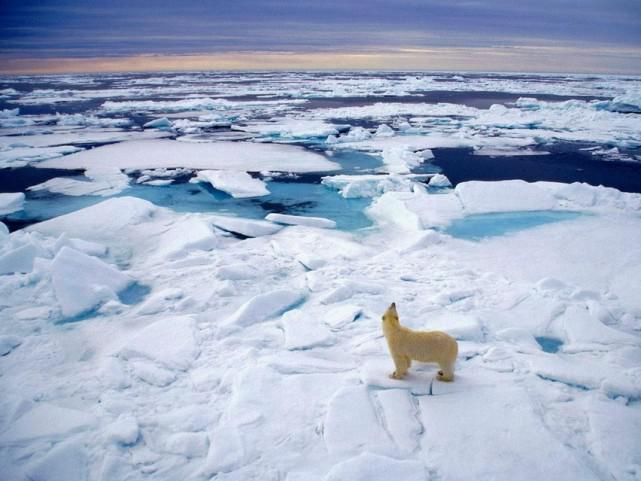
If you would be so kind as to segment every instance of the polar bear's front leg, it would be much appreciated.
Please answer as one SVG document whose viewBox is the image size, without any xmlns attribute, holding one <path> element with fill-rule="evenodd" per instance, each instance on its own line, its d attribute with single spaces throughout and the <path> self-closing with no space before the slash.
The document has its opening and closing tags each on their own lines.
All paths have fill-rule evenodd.
<svg viewBox="0 0 641 481">
<path fill-rule="evenodd" d="M 410 366 L 411 361 L 409 357 L 402 355 L 392 355 L 396 370 L 390 375 L 390 378 L 395 379 L 402 379 L 407 373 L 407 371 Z"/>
</svg>

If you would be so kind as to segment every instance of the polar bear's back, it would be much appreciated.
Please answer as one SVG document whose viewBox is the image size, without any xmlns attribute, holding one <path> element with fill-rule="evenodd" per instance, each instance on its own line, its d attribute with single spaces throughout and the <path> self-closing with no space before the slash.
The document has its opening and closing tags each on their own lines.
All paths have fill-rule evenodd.
<svg viewBox="0 0 641 481">
<path fill-rule="evenodd" d="M 456 340 L 445 332 L 439 331 L 415 331 L 401 327 L 397 333 L 398 339 L 392 340 L 391 344 L 395 344 L 393 348 L 396 352 L 407 356 L 414 360 L 422 362 L 436 362 L 440 364 L 446 364 L 453 363 L 456 359 L 458 352 L 458 346 Z"/>
</svg>

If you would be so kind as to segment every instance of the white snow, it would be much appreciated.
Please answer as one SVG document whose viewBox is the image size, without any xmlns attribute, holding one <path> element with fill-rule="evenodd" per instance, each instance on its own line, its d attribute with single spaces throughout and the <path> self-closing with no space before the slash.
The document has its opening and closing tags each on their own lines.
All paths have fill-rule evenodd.
<svg viewBox="0 0 641 481">
<path fill-rule="evenodd" d="M 428 149 L 416 153 L 411 147 L 387 147 L 382 152 L 382 159 L 389 173 L 409 173 L 412 169 L 417 167 L 426 160 L 433 158 L 432 152 Z"/>
<path fill-rule="evenodd" d="M 445 175 L 441 174 L 435 174 L 429 181 L 429 186 L 434 187 L 451 187 L 452 185 L 448 178 Z"/>
<path fill-rule="evenodd" d="M 346 198 L 359 198 L 376 197 L 386 192 L 399 191 L 404 192 L 408 192 L 412 191 L 414 184 L 414 180 L 418 180 L 420 177 L 409 175 L 399 175 L 395 174 L 381 175 L 366 174 L 364 175 L 339 175 L 323 177 L 322 183 L 328 187 L 338 190 L 341 195 Z"/>
<path fill-rule="evenodd" d="M 529 183 L 519 180 L 511 180 L 492 183 L 480 182 L 467 182 L 457 185 L 455 192 L 465 207 L 465 211 L 470 214 L 475 213 L 502 212 L 514 211 L 547 210 L 557 207 L 557 202 L 553 195 L 536 184 Z"/>
<path fill-rule="evenodd" d="M 17 347 L 22 343 L 22 339 L 16 336 L 12 335 L 2 335 L 0 338 L 0 356 L 4 356 L 10 353 Z"/>
<path fill-rule="evenodd" d="M 83 169 L 106 165 L 114 168 L 127 169 L 141 169 L 182 167 L 196 169 L 217 169 L 241 171 L 261 171 L 265 170 L 301 172 L 328 171 L 337 170 L 337 164 L 327 160 L 321 155 L 304 150 L 298 146 L 251 143 L 226 142 L 198 143 L 179 142 L 160 139 L 162 140 L 137 140 L 108 145 L 39 163 L 40 167 L 48 167 L 70 169 Z"/>
<path fill-rule="evenodd" d="M 438 175 L 386 174 L 361 176 L 349 165 L 350 175 L 324 177 L 337 208 L 369 202 L 374 225 L 354 232 L 321 228 L 305 216 L 261 218 L 262 202 L 229 200 L 216 214 L 164 208 L 134 197 L 117 197 L 10 233 L 0 226 L 0 479 L 86 481 L 191 479 L 301 481 L 415 480 L 636 480 L 640 476 L 641 320 L 638 289 L 641 284 L 641 195 L 578 183 L 466 182 L 450 189 Z M 196 72 L 177 74 L 36 77 L 52 88 L 30 89 L 33 77 L 14 77 L 7 102 L 41 104 L 102 98 L 111 102 L 99 112 L 83 112 L 84 118 L 0 112 L 14 127 L 3 128 L 2 150 L 47 148 L 94 135 L 143 135 L 138 129 L 112 131 L 110 110 L 129 113 L 138 109 L 169 119 L 179 133 L 201 128 L 182 142 L 153 140 L 127 165 L 128 149 L 139 141 L 91 149 L 101 160 L 94 165 L 116 173 L 138 168 L 152 182 L 190 174 L 185 170 L 166 170 L 169 165 L 210 161 L 200 153 L 217 151 L 221 158 L 198 169 L 267 173 L 276 163 L 294 165 L 303 149 L 269 142 L 311 141 L 314 149 L 352 149 L 394 157 L 406 172 L 426 148 L 465 147 L 484 153 L 539 153 L 544 142 L 587 141 L 596 162 L 615 146 L 625 156 L 639 141 L 638 114 L 621 112 L 638 107 L 638 81 L 632 77 L 394 73 L 357 74 Z M 438 365 L 413 362 L 405 380 L 390 379 L 394 367 L 381 328 L 381 314 L 395 301 L 403 324 L 414 329 L 441 329 L 458 338 L 459 350 L 454 383 L 437 381 Z M 322 105 L 318 98 L 418 95 L 439 89 L 604 96 L 614 100 L 543 101 L 527 98 L 486 109 L 454 104 L 383 103 L 336 109 L 302 109 L 301 99 L 312 98 L 307 105 Z M 478 215 L 491 221 L 506 212 L 525 222 L 541 210 L 555 221 L 474 240 L 449 235 L 448 224 Z M 275 130 L 247 143 L 248 133 L 231 148 L 228 130 L 213 131 L 202 123 L 221 121 L 247 127 L 263 124 Z M 164 165 L 140 158 L 180 143 Z M 25 201 L 25 215 L 47 202 L 47 194 L 32 192 Z M 330 125 L 340 131 L 327 143 L 311 135 Z M 194 186 L 178 185 L 156 190 L 160 196 Z M 256 102 L 225 101 L 231 95 L 260 97 Z M 228 153 L 241 164 L 221 167 Z M 62 313 L 64 307 L 84 312 L 70 318 Z M 353 203 L 339 196 L 372 198 Z"/>
<path fill-rule="evenodd" d="M 0 255 L 0 274 L 25 273 L 31 272 L 33 268 L 34 260 L 40 252 L 37 246 L 32 243 L 27 242 L 12 249 L 7 250 Z"/>
<path fill-rule="evenodd" d="M 257 237 L 271 235 L 281 230 L 283 226 L 265 221 L 240 218 L 229 216 L 212 216 L 211 220 L 214 225 L 224 231 L 242 235 L 248 237 Z"/>
<path fill-rule="evenodd" d="M 270 193 L 266 185 L 262 180 L 252 177 L 246 172 L 219 170 L 202 170 L 197 173 L 195 181 L 206 182 L 210 183 L 214 188 L 227 193 L 235 198 L 244 198 L 266 196 Z"/>
<path fill-rule="evenodd" d="M 324 422 L 324 438 L 329 454 L 355 455 L 364 451 L 391 455 L 394 451 L 393 443 L 389 438 L 384 428 L 377 418 L 377 413 L 371 400 L 368 390 L 363 386 L 341 388 L 330 400 L 326 418 Z"/>
<path fill-rule="evenodd" d="M 22 167 L 34 163 L 40 162 L 45 160 L 59 157 L 64 155 L 81 151 L 80 147 L 62 145 L 64 146 L 44 147 L 27 147 L 21 146 L 11 147 L 0 151 L 0 168 L 13 168 Z"/>
<path fill-rule="evenodd" d="M 271 213 L 264 218 L 269 221 L 286 225 L 298 225 L 310 227 L 325 228 L 331 229 L 336 227 L 336 222 L 329 219 L 316 217 L 287 215 L 283 214 Z"/>
<path fill-rule="evenodd" d="M 287 312 L 283 315 L 281 320 L 283 328 L 285 332 L 285 348 L 290 350 L 307 349 L 319 346 L 331 345 L 335 342 L 334 337 L 329 329 L 319 322 L 315 316 L 311 316 L 300 309 L 295 309 Z"/>
<path fill-rule="evenodd" d="M 365 452 L 335 466 L 327 475 L 323 481 L 384 481 L 390 479 L 401 479 L 405 481 L 421 481 L 426 479 L 426 474 L 425 469 L 420 462 L 404 460 L 400 460 L 390 457 L 373 454 L 369 452 Z"/>
<path fill-rule="evenodd" d="M 207 434 L 203 433 L 197 433 L 183 432 L 171 435 L 167 440 L 166 449 L 169 453 L 178 454 L 190 458 L 202 457 L 208 454 L 209 442 Z"/>
<path fill-rule="evenodd" d="M 160 235 L 158 245 L 155 256 L 161 259 L 177 259 L 187 256 L 194 250 L 208 251 L 216 247 L 219 242 L 218 237 L 215 233 L 212 226 L 205 221 L 197 218 L 188 217 L 176 223 Z"/>
<path fill-rule="evenodd" d="M 140 435 L 140 429 L 137 421 L 133 416 L 125 414 L 121 414 L 116 421 L 108 426 L 105 431 L 105 436 L 107 440 L 113 443 L 126 446 L 135 444 Z"/>
<path fill-rule="evenodd" d="M 85 430 L 93 426 L 96 422 L 95 416 L 89 413 L 44 402 L 41 402 L 18 418 L 9 428 L 0 434 L 0 442 L 5 445 L 17 444 L 27 440 L 46 438 L 44 439 L 62 440 L 71 433 Z"/>
<path fill-rule="evenodd" d="M 304 293 L 299 291 L 287 290 L 277 290 L 255 296 L 238 308 L 236 312 L 225 320 L 223 324 L 227 326 L 233 326 L 244 327 L 261 322 L 285 312 L 303 301 L 305 297 Z"/>
<path fill-rule="evenodd" d="M 43 458 L 36 461 L 29 466 L 27 470 L 27 479 L 35 481 L 68 481 L 72 479 L 79 481 L 86 481 L 89 474 L 89 458 L 85 447 L 82 442 L 76 441 L 69 441 L 54 446 Z"/>
<path fill-rule="evenodd" d="M 52 282 L 55 295 L 64 316 L 71 317 L 84 313 L 94 308 L 104 301 L 117 298 L 117 293 L 129 286 L 134 281 L 129 276 L 100 260 L 64 245 L 60 250 L 51 263 L 51 270 Z"/>
<path fill-rule="evenodd" d="M 59 235 L 63 233 L 83 239 L 103 242 L 107 239 L 112 239 L 114 235 L 126 228 L 150 220 L 158 208 L 148 201 L 131 197 L 118 197 L 109 199 L 89 207 L 39 223 L 30 227 L 30 229 L 49 235 Z"/>
<path fill-rule="evenodd" d="M 289 119 L 285 118 L 276 122 L 263 123 L 257 122 L 253 122 L 245 126 L 234 126 L 235 129 L 265 136 L 277 136 L 281 138 L 286 138 L 301 139 L 313 137 L 325 137 L 338 134 L 337 126 L 333 125 L 321 120 L 311 120 Z"/>
<path fill-rule="evenodd" d="M 162 319 L 144 328 L 129 340 L 119 352 L 120 357 L 129 360 L 142 357 L 151 360 L 171 369 L 186 370 L 198 354 L 198 349 L 194 333 L 195 326 L 193 319 L 186 317 Z"/>
<path fill-rule="evenodd" d="M 0 193 L 0 215 L 4 215 L 8 214 L 22 210 L 24 205 L 25 197 L 24 193 L 18 192 L 20 193 Z"/>
<path fill-rule="evenodd" d="M 28 190 L 33 191 L 38 191 L 45 190 L 54 193 L 58 193 L 73 196 L 96 195 L 105 197 L 113 195 L 121 192 L 127 188 L 129 184 L 129 178 L 118 169 L 100 166 L 96 168 L 86 170 L 84 174 L 87 180 L 80 180 L 72 178 L 62 177 L 54 178 L 39 184 L 29 187 Z"/>
</svg>

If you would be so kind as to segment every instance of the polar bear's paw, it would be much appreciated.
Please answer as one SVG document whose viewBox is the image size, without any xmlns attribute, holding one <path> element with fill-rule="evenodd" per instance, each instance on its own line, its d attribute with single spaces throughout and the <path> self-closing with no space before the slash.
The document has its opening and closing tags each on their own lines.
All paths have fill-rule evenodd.
<svg viewBox="0 0 641 481">
<path fill-rule="evenodd" d="M 448 382 L 449 382 L 453 381 L 454 377 L 454 376 L 453 372 L 444 372 L 444 370 L 439 370 L 437 373 L 437 379 L 441 381 Z"/>
</svg>

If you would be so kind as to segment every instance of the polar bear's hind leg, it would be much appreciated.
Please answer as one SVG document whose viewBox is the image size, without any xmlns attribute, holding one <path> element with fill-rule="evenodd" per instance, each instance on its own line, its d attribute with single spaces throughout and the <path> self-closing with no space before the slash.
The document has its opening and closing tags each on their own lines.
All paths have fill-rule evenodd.
<svg viewBox="0 0 641 481">
<path fill-rule="evenodd" d="M 440 369 L 437 374 L 438 379 L 442 381 L 449 382 L 453 381 L 454 377 L 454 366 L 452 362 L 452 364 L 446 363 L 440 363 Z"/>
</svg>

